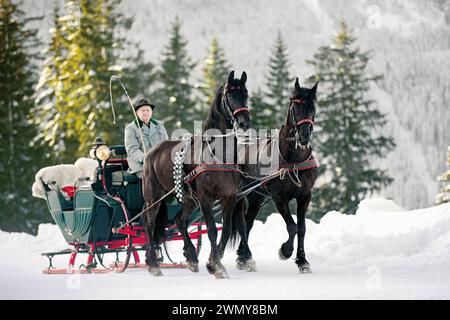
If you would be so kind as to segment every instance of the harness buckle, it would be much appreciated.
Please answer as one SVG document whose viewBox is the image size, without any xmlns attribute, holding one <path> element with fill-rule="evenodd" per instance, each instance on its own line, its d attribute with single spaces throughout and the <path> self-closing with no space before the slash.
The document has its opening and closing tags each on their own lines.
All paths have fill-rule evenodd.
<svg viewBox="0 0 450 320">
<path fill-rule="evenodd" d="M 286 174 L 286 170 L 287 169 L 283 168 L 280 173 L 280 180 L 284 180 Z"/>
</svg>

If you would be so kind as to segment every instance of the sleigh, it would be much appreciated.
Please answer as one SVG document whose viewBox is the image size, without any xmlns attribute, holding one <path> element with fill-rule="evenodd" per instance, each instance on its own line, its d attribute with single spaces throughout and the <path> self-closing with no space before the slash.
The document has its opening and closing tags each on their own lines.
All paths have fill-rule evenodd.
<svg viewBox="0 0 450 320">
<path fill-rule="evenodd" d="M 45 181 L 41 178 L 45 199 L 52 217 L 70 248 L 60 251 L 41 253 L 50 260 L 48 267 L 43 270 L 44 274 L 91 273 L 123 272 L 128 268 L 146 268 L 145 263 L 140 262 L 139 251 L 145 251 L 147 238 L 143 222 L 145 203 L 142 193 L 142 183 L 138 177 L 127 173 L 128 166 L 126 158 L 126 152 L 124 146 L 115 146 L 107 147 L 101 139 L 97 139 L 91 152 L 98 164 L 94 171 L 92 180 L 88 177 L 79 177 L 74 186 L 61 186 L 55 181 Z M 183 239 L 177 228 L 176 219 L 181 211 L 181 206 L 174 196 L 170 196 L 165 199 L 165 204 L 167 208 L 168 222 L 163 239 L 158 247 L 158 258 L 162 267 L 171 268 L 186 268 L 183 263 L 174 262 L 168 249 L 167 243 Z M 207 232 L 200 210 L 196 209 L 192 214 L 189 221 L 189 236 L 194 242 L 198 254 L 201 248 L 202 235 Z M 56 268 L 53 264 L 53 257 L 62 255 L 69 257 L 68 266 L 64 268 Z M 115 262 L 108 264 L 104 263 L 105 255 L 115 254 Z M 85 263 L 77 265 L 76 260 L 80 254 L 88 255 Z M 216 206 L 216 212 L 220 213 L 220 209 Z"/>
</svg>

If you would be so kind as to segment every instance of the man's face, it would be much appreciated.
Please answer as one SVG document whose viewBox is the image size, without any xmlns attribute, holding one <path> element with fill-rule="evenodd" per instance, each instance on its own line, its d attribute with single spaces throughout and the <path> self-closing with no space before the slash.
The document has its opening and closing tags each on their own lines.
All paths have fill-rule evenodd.
<svg viewBox="0 0 450 320">
<path fill-rule="evenodd" d="M 141 106 L 136 112 L 139 119 L 145 123 L 148 123 L 150 120 L 152 116 L 152 108 L 149 106 Z"/>
</svg>

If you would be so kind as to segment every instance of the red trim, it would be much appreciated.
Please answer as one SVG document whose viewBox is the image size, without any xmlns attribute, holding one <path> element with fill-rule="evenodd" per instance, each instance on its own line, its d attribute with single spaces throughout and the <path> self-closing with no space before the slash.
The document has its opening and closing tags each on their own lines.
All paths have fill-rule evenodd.
<svg viewBox="0 0 450 320">
<path fill-rule="evenodd" d="M 233 113 L 233 117 L 237 116 L 235 115 L 241 112 L 249 112 L 249 109 L 247 107 L 244 107 L 236 109 Z"/>
<path fill-rule="evenodd" d="M 126 164 L 127 163 L 127 159 L 125 158 L 111 158 L 106 161 L 109 163 L 122 163 Z"/>
<path fill-rule="evenodd" d="M 209 162 L 205 162 L 201 164 L 199 164 L 196 168 L 196 169 L 201 166 L 208 165 L 235 165 L 236 167 L 236 163 L 218 163 L 214 162 L 210 163 Z"/>
<path fill-rule="evenodd" d="M 61 191 L 65 192 L 70 198 L 73 198 L 75 194 L 75 192 L 77 188 L 73 186 L 66 186 L 61 188 Z"/>
<path fill-rule="evenodd" d="M 80 244 L 68 243 L 74 247 L 74 251 L 70 253 L 69 267 L 65 269 L 44 269 L 43 274 L 70 274 L 79 273 L 83 274 L 90 273 L 105 273 L 113 271 L 114 266 L 106 269 L 101 269 L 93 268 L 89 270 L 75 268 L 75 260 L 79 250 Z M 113 232 L 132 236 L 132 240 L 133 246 L 143 246 L 147 244 L 146 237 L 143 226 L 128 226 L 119 230 L 113 230 Z M 128 237 L 127 239 L 102 242 L 96 242 L 95 246 L 111 250 L 124 247 L 128 247 Z M 197 230 L 189 233 L 189 238 L 193 240 L 198 240 L 200 237 L 208 232 L 205 222 L 196 222 L 190 226 L 205 226 L 201 230 L 197 229 Z M 132 252 L 135 263 L 129 265 L 129 268 L 146 268 L 146 264 L 140 263 L 140 259 L 137 251 L 133 250 Z M 185 264 L 174 264 L 164 263 L 159 265 L 162 268 L 184 268 Z M 182 241 L 183 237 L 178 231 L 171 237 L 170 241 Z M 95 256 L 89 253 L 86 266 L 92 263 Z M 94 242 L 85 243 L 90 247 L 93 253 Z M 168 229 L 174 229 L 176 226 L 171 225 Z M 218 232 L 222 230 L 222 227 L 217 227 Z"/>
<path fill-rule="evenodd" d="M 53 268 L 55 269 L 45 269 L 43 270 L 43 274 L 91 274 L 89 273 L 95 274 L 108 273 L 114 270 L 110 269 L 107 269 L 93 268 L 89 270 L 85 269 L 59 269 Z"/>
<path fill-rule="evenodd" d="M 288 172 L 298 171 L 302 171 L 310 169 L 317 168 L 320 166 L 316 160 L 314 159 L 309 159 L 311 160 L 306 160 L 302 162 L 296 163 L 291 163 L 283 164 L 279 165 L 279 168 L 286 168 L 292 166 L 294 166 L 294 167 L 288 170 Z M 305 163 L 312 163 L 311 165 L 304 167 L 299 168 L 295 168 L 295 164 L 296 165 L 299 164 L 303 164 Z M 263 185 L 265 185 L 269 182 L 275 178 L 275 177 L 272 178 L 263 182 Z"/>
<path fill-rule="evenodd" d="M 186 183 L 190 183 L 203 173 L 208 172 L 235 172 L 239 173 L 239 171 L 238 169 L 234 169 L 216 168 L 211 168 L 207 169 L 204 169 L 202 170 L 185 182 Z M 201 165 L 194 169 L 195 170 L 201 166 Z"/>
<path fill-rule="evenodd" d="M 294 102 L 300 104 L 305 104 L 305 100 L 301 99 L 293 99 L 295 100 L 291 100 Z"/>
<path fill-rule="evenodd" d="M 296 126 L 298 126 L 304 123 L 311 123 L 309 124 L 314 125 L 314 121 L 310 119 L 304 119 L 297 121 Z"/>
<path fill-rule="evenodd" d="M 288 167 L 293 165 L 294 166 L 298 164 L 308 163 L 309 162 L 314 163 L 314 167 L 315 166 L 317 167 L 318 165 L 315 159 L 309 159 L 311 160 L 302 161 L 304 162 L 295 163 L 291 163 L 283 164 L 279 165 L 279 168 L 283 168 Z M 301 169 L 303 169 L 302 167 Z"/>
</svg>

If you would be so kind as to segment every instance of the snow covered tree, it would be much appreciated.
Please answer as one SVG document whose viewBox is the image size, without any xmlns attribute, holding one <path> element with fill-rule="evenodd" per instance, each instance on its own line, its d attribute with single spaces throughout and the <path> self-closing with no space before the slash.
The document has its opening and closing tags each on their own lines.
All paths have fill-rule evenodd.
<svg viewBox="0 0 450 320">
<path fill-rule="evenodd" d="M 46 162 L 46 151 L 31 143 L 37 132 L 37 128 L 30 123 L 30 119 L 33 102 L 34 87 L 36 82 L 36 76 L 34 72 L 38 56 L 35 49 L 38 44 L 36 36 L 38 30 L 30 29 L 26 26 L 30 21 L 39 18 L 25 18 L 23 12 L 9 0 L 0 0 L 0 142 L 0 208 L 0 228 L 9 231 L 19 231 L 36 232 L 37 224 L 42 221 L 49 221 L 48 213 L 45 208 L 45 203 L 38 201 L 31 196 L 31 186 L 34 180 L 35 173 L 40 169 L 39 165 Z"/>
<path fill-rule="evenodd" d="M 278 33 L 272 53 L 272 55 L 269 60 L 269 71 L 267 77 L 266 84 L 268 89 L 267 96 L 267 102 L 271 110 L 273 115 L 269 123 L 271 128 L 280 128 L 283 124 L 285 120 L 285 110 L 287 105 L 291 90 L 293 78 L 289 72 L 290 64 L 286 45 L 285 45 L 280 31 Z"/>
<path fill-rule="evenodd" d="M 200 120 L 199 113 L 192 98 L 193 88 L 189 82 L 190 76 L 195 66 L 189 57 L 186 48 L 187 42 L 183 37 L 181 33 L 181 22 L 177 16 L 171 28 L 169 44 L 165 48 L 162 54 L 161 65 L 161 69 L 158 73 L 158 79 L 160 86 L 151 99 L 155 101 L 159 108 L 156 112 L 158 119 L 165 121 L 165 126 L 170 137 L 172 131 L 177 128 L 184 127 L 192 124 L 194 120 Z"/>
<path fill-rule="evenodd" d="M 201 119 L 205 118 L 210 106 L 211 106 L 217 90 L 220 86 L 224 84 L 227 79 L 228 75 L 231 70 L 226 60 L 223 50 L 219 45 L 217 39 L 213 37 L 210 47 L 208 56 L 204 61 L 204 65 L 202 71 L 203 76 L 201 80 L 200 87 L 202 94 L 202 113 Z"/>
<path fill-rule="evenodd" d="M 436 196 L 435 203 L 435 205 L 439 205 L 441 204 L 450 202 L 450 146 L 448 147 L 447 160 L 447 170 L 438 177 L 438 181 L 442 182 L 442 187 L 439 192 Z"/>
<path fill-rule="evenodd" d="M 123 33 L 131 27 L 132 20 L 117 11 L 121 0 L 105 0 L 97 1 L 81 0 L 79 1 L 66 1 L 65 14 L 61 16 L 55 10 L 54 25 L 51 31 L 51 42 L 47 53 L 48 59 L 41 74 L 36 111 L 36 122 L 45 123 L 40 139 L 47 142 L 62 161 L 72 163 L 76 157 L 85 156 L 88 152 L 91 144 L 96 136 L 101 136 L 109 143 L 123 143 L 123 128 L 113 127 L 110 106 L 110 94 L 109 85 L 111 75 L 124 75 L 134 85 L 140 83 L 148 85 L 151 79 L 148 75 L 153 65 L 144 65 L 141 72 L 137 72 L 133 64 L 127 64 L 130 58 L 123 55 L 124 48 L 127 43 Z M 123 103 L 115 103 L 117 115 L 122 116 L 118 120 L 122 125 L 129 120 L 122 114 L 129 114 L 130 110 L 128 104 L 122 97 Z M 121 97 L 122 91 L 119 86 L 114 86 L 113 97 Z M 138 48 L 137 57 L 134 62 L 142 60 L 142 53 Z M 136 72 L 135 77 L 129 71 Z"/>
<path fill-rule="evenodd" d="M 321 131 L 315 138 L 319 141 L 314 144 L 318 151 L 321 162 L 321 170 L 325 175 L 327 182 L 313 191 L 313 216 L 317 219 L 330 210 L 337 210 L 349 214 L 354 214 L 360 201 L 369 194 L 389 184 L 392 180 L 385 171 L 371 167 L 370 161 L 377 158 L 384 157 L 395 145 L 393 139 L 379 132 L 386 123 L 385 115 L 377 109 L 376 102 L 365 97 L 371 84 L 379 80 L 380 76 L 368 76 L 367 65 L 370 58 L 370 53 L 362 52 L 359 48 L 355 48 L 355 39 L 344 22 L 341 22 L 340 29 L 335 36 L 331 45 L 320 47 L 313 60 L 307 62 L 314 66 L 316 74 L 315 79 L 320 81 L 318 114 L 316 118 L 317 126 Z"/>
</svg>

